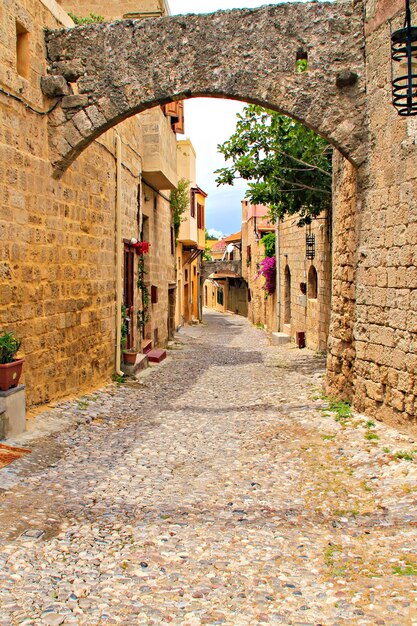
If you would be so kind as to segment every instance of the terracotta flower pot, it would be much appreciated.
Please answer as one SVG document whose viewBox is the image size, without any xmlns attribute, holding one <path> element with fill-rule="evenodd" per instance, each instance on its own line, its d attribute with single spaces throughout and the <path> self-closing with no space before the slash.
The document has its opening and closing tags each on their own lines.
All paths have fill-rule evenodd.
<svg viewBox="0 0 417 626">
<path fill-rule="evenodd" d="M 21 375 L 24 359 L 18 359 L 10 363 L 4 364 L 0 364 L 0 390 L 5 391 L 9 389 L 17 386 Z"/>
<path fill-rule="evenodd" d="M 136 351 L 133 352 L 125 351 L 123 354 L 124 363 L 127 364 L 135 364 L 138 352 Z"/>
</svg>

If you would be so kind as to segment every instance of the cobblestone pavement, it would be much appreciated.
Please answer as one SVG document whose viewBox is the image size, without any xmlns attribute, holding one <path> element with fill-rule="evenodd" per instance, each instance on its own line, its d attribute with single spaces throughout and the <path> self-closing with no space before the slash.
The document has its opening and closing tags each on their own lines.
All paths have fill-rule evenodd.
<svg viewBox="0 0 417 626">
<path fill-rule="evenodd" d="M 266 335 L 238 316 L 209 314 L 204 325 L 181 332 L 167 361 L 147 372 L 140 381 L 118 387 L 116 383 L 77 401 L 61 403 L 37 418 L 37 425 L 66 423 L 66 430 L 35 439 L 32 433 L 21 438 L 34 452 L 0 472 L 0 626 L 12 624 L 127 624 L 184 625 L 214 624 L 251 625 L 267 623 L 300 626 L 385 625 L 394 626 L 417 625 L 417 518 L 416 445 L 409 435 L 354 414 L 341 405 L 329 405 L 319 396 L 324 360 L 303 349 L 270 346 Z"/>
</svg>

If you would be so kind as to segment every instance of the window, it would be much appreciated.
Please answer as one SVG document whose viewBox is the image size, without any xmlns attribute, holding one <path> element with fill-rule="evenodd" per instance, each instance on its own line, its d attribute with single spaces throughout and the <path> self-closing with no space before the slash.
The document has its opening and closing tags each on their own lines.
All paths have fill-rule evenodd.
<svg viewBox="0 0 417 626">
<path fill-rule="evenodd" d="M 158 303 L 158 287 L 155 285 L 151 285 L 151 303 L 154 304 Z"/>
<path fill-rule="evenodd" d="M 24 78 L 29 78 L 30 72 L 30 34 L 22 24 L 16 21 L 16 66 L 18 74 Z"/>
<path fill-rule="evenodd" d="M 295 67 L 296 73 L 302 73 L 308 71 L 308 55 L 306 51 L 304 49 L 300 48 L 297 52 L 296 57 L 296 63 Z"/>
<path fill-rule="evenodd" d="M 318 289 L 318 277 L 316 269 L 313 265 L 311 265 L 308 274 L 308 298 L 311 299 L 317 299 Z"/>
<path fill-rule="evenodd" d="M 251 245 L 248 245 L 247 248 L 247 264 L 249 265 L 251 262 Z"/>
<path fill-rule="evenodd" d="M 195 194 L 195 190 L 192 189 L 190 193 L 190 216 L 193 218 L 195 218 L 196 212 L 196 206 L 195 208 L 196 201 Z"/>
<path fill-rule="evenodd" d="M 182 101 L 175 103 L 177 106 L 177 120 L 173 125 L 172 123 L 172 128 L 175 133 L 184 134 L 185 129 L 184 126 L 184 103 L 185 102 Z"/>
<path fill-rule="evenodd" d="M 198 203 L 197 204 L 197 225 L 198 229 L 204 229 L 204 206 Z"/>
<path fill-rule="evenodd" d="M 172 225 L 171 227 L 171 235 L 170 239 L 171 247 L 171 255 L 174 255 L 175 253 L 175 238 L 174 229 Z"/>
</svg>

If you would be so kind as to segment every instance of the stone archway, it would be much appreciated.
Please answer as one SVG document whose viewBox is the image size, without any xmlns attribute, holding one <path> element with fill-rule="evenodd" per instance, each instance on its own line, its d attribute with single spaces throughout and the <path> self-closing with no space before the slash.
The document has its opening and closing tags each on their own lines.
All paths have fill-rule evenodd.
<svg viewBox="0 0 417 626">
<path fill-rule="evenodd" d="M 365 159 L 365 85 L 363 47 L 363 24 L 360 3 L 334 3 L 281 4 L 252 10 L 222 11 L 207 15 L 192 15 L 144 20 L 126 20 L 47 32 L 46 37 L 50 76 L 43 78 L 43 90 L 49 97 L 64 96 L 49 117 L 51 157 L 56 177 L 60 175 L 93 140 L 113 126 L 134 114 L 169 101 L 201 96 L 222 97 L 260 104 L 293 117 L 326 138 L 356 166 Z M 301 55 L 308 60 L 308 72 L 296 72 L 296 61 Z"/>
</svg>

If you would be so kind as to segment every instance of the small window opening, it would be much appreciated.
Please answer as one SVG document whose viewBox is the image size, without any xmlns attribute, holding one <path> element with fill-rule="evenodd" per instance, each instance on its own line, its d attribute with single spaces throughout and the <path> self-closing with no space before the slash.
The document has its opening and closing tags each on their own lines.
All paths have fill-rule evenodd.
<svg viewBox="0 0 417 626">
<path fill-rule="evenodd" d="M 28 79 L 30 75 L 30 34 L 22 24 L 16 21 L 16 66 L 18 74 L 24 78 Z"/>
<path fill-rule="evenodd" d="M 308 295 L 309 299 L 317 299 L 318 285 L 318 277 L 316 268 L 312 265 L 311 264 L 308 274 Z"/>
<path fill-rule="evenodd" d="M 296 58 L 295 69 L 296 73 L 302 73 L 307 71 L 308 69 L 308 55 L 306 51 L 302 49 L 299 49 L 296 54 Z"/>
</svg>

